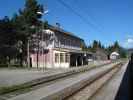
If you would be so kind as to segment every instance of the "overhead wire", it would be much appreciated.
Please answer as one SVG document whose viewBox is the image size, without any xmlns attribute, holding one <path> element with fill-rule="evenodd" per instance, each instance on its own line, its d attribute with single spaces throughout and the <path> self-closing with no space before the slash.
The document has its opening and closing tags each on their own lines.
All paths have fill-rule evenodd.
<svg viewBox="0 0 133 100">
<path fill-rule="evenodd" d="M 57 0 L 59 3 L 68 9 L 77 16 L 85 23 L 97 30 L 99 32 L 101 32 L 101 30 L 87 19 L 79 13 L 66 3 L 62 0 Z"/>
</svg>

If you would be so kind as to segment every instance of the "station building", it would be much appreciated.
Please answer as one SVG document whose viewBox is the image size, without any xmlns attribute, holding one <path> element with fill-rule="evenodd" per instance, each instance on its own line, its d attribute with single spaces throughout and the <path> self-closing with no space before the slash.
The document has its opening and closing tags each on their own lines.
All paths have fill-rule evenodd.
<svg viewBox="0 0 133 100">
<path fill-rule="evenodd" d="M 32 39 L 31 44 L 30 57 L 31 67 L 36 67 L 43 68 L 41 67 L 52 68 L 67 68 L 75 66 L 79 66 L 87 64 L 87 59 L 88 55 L 92 56 L 92 53 L 89 53 L 82 50 L 82 47 L 85 46 L 84 40 L 77 36 L 76 36 L 72 33 L 65 31 L 62 29 L 61 28 L 49 25 L 48 28 L 48 29 L 42 31 L 39 40 L 37 39 Z M 38 36 L 34 36 L 32 37 L 36 37 Z"/>
</svg>

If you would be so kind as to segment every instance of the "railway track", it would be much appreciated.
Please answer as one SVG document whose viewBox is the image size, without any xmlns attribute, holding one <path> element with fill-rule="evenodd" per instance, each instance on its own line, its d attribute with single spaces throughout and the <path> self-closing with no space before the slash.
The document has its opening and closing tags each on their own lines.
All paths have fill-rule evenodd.
<svg viewBox="0 0 133 100">
<path fill-rule="evenodd" d="M 45 81 L 32 86 L 27 89 L 26 87 L 26 89 L 22 89 L 18 90 L 2 95 L 0 100 L 21 100 L 20 98 L 23 98 L 22 100 L 34 100 L 34 99 L 34 98 L 32 99 L 28 96 L 29 93 L 33 91 L 33 94 L 35 97 L 34 92 L 36 92 L 36 90 L 41 90 L 41 89 L 46 87 L 46 88 L 50 86 L 52 86 L 52 85 L 57 83 L 57 87 L 59 82 L 60 83 L 65 80 L 69 80 L 73 79 L 78 76 L 85 75 L 85 73 L 91 73 L 95 72 L 95 70 L 104 69 L 108 65 L 103 65 L 103 66 L 88 70 L 84 70 L 80 72 L 67 75 L 68 76 L 64 76 L 51 80 L 47 81 L 47 82 Z M 64 99 L 68 100 L 74 96 L 71 95 L 75 95 L 76 91 L 79 91 L 79 89 L 82 89 L 96 80 L 108 73 L 112 73 L 111 74 L 117 71 L 119 67 L 116 68 L 116 66 L 120 66 L 121 65 L 120 61 L 119 63 L 115 64 L 111 67 L 110 67 L 103 71 L 101 70 L 101 72 L 95 73 L 94 75 L 96 74 L 96 76 L 92 78 L 93 77 L 91 77 L 87 79 L 82 80 L 74 84 L 73 88 L 73 90 L 71 86 L 70 89 L 68 85 L 68 89 L 64 88 L 63 88 L 65 92 L 62 92 L 62 91 L 56 94 L 56 93 L 55 91 L 54 95 L 47 96 L 46 94 L 46 96 L 42 96 L 43 99 L 41 100 L 60 100 Z M 29 97 L 29 99 L 24 99 L 25 98 L 26 98 Z M 68 92 L 67 96 L 65 93 L 67 93 Z M 35 100 L 39 100 L 40 99 L 36 99 Z M 63 95 L 65 96 L 60 96 Z M 59 99 L 54 99 L 57 98 Z M 26 93 L 27 95 L 25 95 Z M 65 88 L 65 85 L 64 86 Z M 65 94 L 62 94 L 63 93 Z"/>
<path fill-rule="evenodd" d="M 94 94 L 97 94 L 100 89 L 113 78 L 113 75 L 114 77 L 116 73 L 119 72 L 120 68 L 121 69 L 122 64 L 119 64 L 118 67 L 111 69 L 110 71 L 99 77 L 95 80 L 89 84 L 85 86 L 78 91 L 69 96 L 64 99 L 65 100 L 91 100 L 92 97 L 96 95 Z"/>
<path fill-rule="evenodd" d="M 3 94 L 0 90 L 0 100 L 3 98 L 10 98 L 18 95 L 21 94 L 37 89 L 41 87 L 46 86 L 55 82 L 58 81 L 71 77 L 74 77 L 72 76 L 77 75 L 84 72 L 94 70 L 95 68 L 99 68 L 105 66 L 109 64 L 112 64 L 110 63 L 106 63 L 104 64 L 103 64 L 95 66 L 86 67 L 80 68 L 81 67 L 74 69 L 72 69 L 72 70 L 61 73 L 54 75 L 52 75 L 44 77 L 31 81 L 27 82 L 28 83 L 21 84 L 18 86 L 14 88 L 9 91 L 3 92 Z"/>
</svg>

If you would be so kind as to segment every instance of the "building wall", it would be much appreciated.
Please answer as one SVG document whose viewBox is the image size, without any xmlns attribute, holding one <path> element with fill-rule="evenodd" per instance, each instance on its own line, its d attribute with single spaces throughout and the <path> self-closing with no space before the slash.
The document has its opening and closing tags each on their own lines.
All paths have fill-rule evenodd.
<svg viewBox="0 0 133 100">
<path fill-rule="evenodd" d="M 95 59 L 98 60 L 108 60 L 108 57 L 106 53 L 104 52 L 106 51 L 98 50 L 97 50 L 95 54 Z"/>
<path fill-rule="evenodd" d="M 53 52 L 54 58 L 53 56 L 54 64 L 54 68 L 69 68 L 70 64 L 70 54 L 67 52 L 54 50 Z"/>
<path fill-rule="evenodd" d="M 82 46 L 81 40 L 78 39 L 65 34 L 59 33 L 60 32 L 55 32 L 55 39 L 56 37 L 57 41 L 55 41 L 55 47 L 65 48 L 70 49 L 81 50 L 81 44 Z"/>
<path fill-rule="evenodd" d="M 39 55 L 38 63 L 38 67 L 41 68 L 45 67 L 48 68 L 69 68 L 70 64 L 70 55 L 68 52 L 53 50 L 52 48 L 48 53 L 41 55 Z M 32 67 L 37 68 L 37 54 L 31 54 L 32 62 Z M 57 56 L 58 54 L 58 58 Z"/>
<path fill-rule="evenodd" d="M 45 67 L 50 68 L 54 67 L 53 66 L 53 62 L 52 57 L 53 59 L 52 55 L 53 57 L 53 51 L 51 50 L 49 50 L 48 53 L 42 54 L 44 55 L 40 54 L 38 56 L 38 67 L 41 68 Z M 37 68 L 37 54 L 35 53 L 33 54 L 30 55 L 30 56 L 32 60 L 32 67 Z"/>
<path fill-rule="evenodd" d="M 119 59 L 119 56 L 117 55 L 110 55 L 110 59 L 113 60 Z"/>
<path fill-rule="evenodd" d="M 38 67 L 41 68 L 45 67 L 50 68 L 69 68 L 70 66 L 70 60 L 73 60 L 71 59 L 70 58 L 70 52 L 64 51 L 59 50 L 62 48 L 65 49 L 69 49 L 70 51 L 73 50 L 80 50 L 78 51 L 82 50 L 81 46 L 83 41 L 75 37 L 62 33 L 56 32 L 52 32 L 51 30 L 51 34 L 45 34 L 44 32 L 44 37 L 46 37 L 42 40 L 44 41 L 39 40 L 40 42 L 40 47 L 42 51 L 42 48 L 50 50 L 48 52 L 44 54 L 40 54 L 38 58 L 39 58 L 38 61 Z M 32 61 L 32 67 L 37 67 L 37 55 L 34 51 L 30 56 Z M 79 62 L 79 65 L 81 65 L 80 62 L 81 64 L 81 59 L 80 59 L 81 57 L 76 56 L 79 58 L 75 58 L 80 60 L 77 63 Z M 57 48 L 57 50 L 54 49 Z M 50 30 L 49 31 L 50 33 Z"/>
</svg>

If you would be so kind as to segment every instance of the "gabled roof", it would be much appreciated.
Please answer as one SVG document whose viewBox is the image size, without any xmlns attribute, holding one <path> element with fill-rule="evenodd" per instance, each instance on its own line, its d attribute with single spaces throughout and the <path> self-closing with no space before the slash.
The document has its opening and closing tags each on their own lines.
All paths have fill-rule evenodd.
<svg viewBox="0 0 133 100">
<path fill-rule="evenodd" d="M 115 52 L 112 52 L 111 55 L 115 55 L 119 56 L 119 53 Z"/>
<path fill-rule="evenodd" d="M 85 41 L 84 40 L 70 32 L 64 30 L 64 29 L 56 27 L 57 26 L 48 25 L 48 28 L 54 31 L 59 31 L 57 32 L 62 33 L 73 37 L 81 40 L 81 41 Z"/>
</svg>

